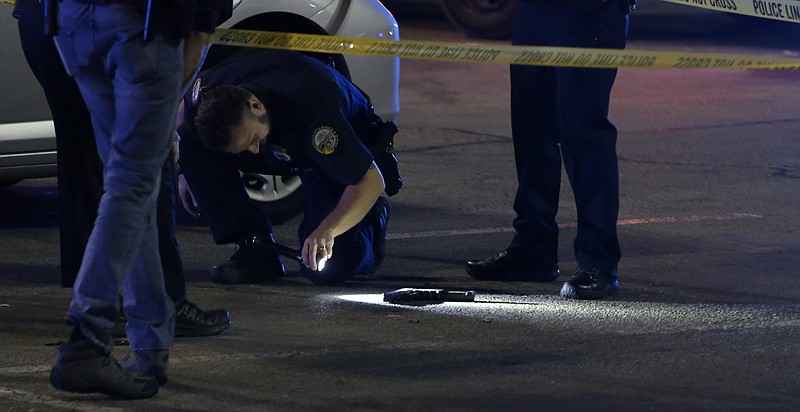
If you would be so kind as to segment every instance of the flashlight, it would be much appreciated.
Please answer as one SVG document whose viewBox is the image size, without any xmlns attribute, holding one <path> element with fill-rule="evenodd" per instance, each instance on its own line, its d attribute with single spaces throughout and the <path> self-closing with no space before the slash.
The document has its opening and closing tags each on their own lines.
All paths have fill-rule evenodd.
<svg viewBox="0 0 800 412">
<path fill-rule="evenodd" d="M 324 248 L 317 251 L 316 257 L 317 271 L 322 271 L 327 263 L 327 259 L 324 255 L 320 255 L 320 251 L 324 252 Z"/>
<path fill-rule="evenodd" d="M 303 264 L 303 260 L 300 251 L 288 247 L 274 242 L 265 242 L 261 244 L 266 248 L 277 254 L 287 257 L 296 261 L 301 264 Z M 317 252 L 316 257 L 317 271 L 322 271 L 326 264 L 327 258 L 324 254 L 324 248 L 320 248 Z M 319 253 L 323 251 L 323 255 Z"/>
</svg>

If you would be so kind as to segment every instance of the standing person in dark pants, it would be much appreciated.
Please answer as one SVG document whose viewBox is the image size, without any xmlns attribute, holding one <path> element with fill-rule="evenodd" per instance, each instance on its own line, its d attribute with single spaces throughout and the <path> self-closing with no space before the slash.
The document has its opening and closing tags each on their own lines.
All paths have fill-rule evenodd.
<svg viewBox="0 0 800 412">
<path fill-rule="evenodd" d="M 39 0 L 16 0 L 14 16 L 18 18 L 18 23 L 21 45 L 30 68 L 43 89 L 51 112 L 57 138 L 57 155 L 61 274 L 61 287 L 72 287 L 80 266 L 84 248 L 91 232 L 102 192 L 102 165 L 97 154 L 90 116 L 74 80 L 67 74 L 62 65 L 51 36 L 45 35 L 44 3 Z"/>
<path fill-rule="evenodd" d="M 61 272 L 61 287 L 73 287 L 87 242 L 97 215 L 97 210 L 103 190 L 102 165 L 98 156 L 90 116 L 76 83 L 64 70 L 51 36 L 45 34 L 44 3 L 38 0 L 16 0 L 14 16 L 18 18 L 21 44 L 29 65 L 44 91 L 52 115 L 57 137 L 58 182 Z M 187 299 L 185 274 L 175 235 L 175 199 L 177 191 L 174 161 L 170 158 L 165 164 L 158 196 L 157 219 L 159 253 L 167 292 L 174 303 L 176 313 L 175 336 L 204 336 L 217 334 L 230 327 L 230 316 L 226 310 L 203 311 Z"/>
<path fill-rule="evenodd" d="M 512 131 L 519 187 L 514 204 L 516 233 L 508 248 L 487 259 L 466 262 L 468 275 L 481 280 L 524 281 L 553 281 L 559 276 L 558 255 L 558 226 L 556 222 L 560 190 L 562 161 L 573 189 L 579 222 L 573 248 L 578 266 L 575 273 L 561 288 L 561 297 L 582 299 L 598 299 L 618 292 L 617 267 L 621 255 L 617 232 L 619 179 L 616 149 L 617 130 L 608 119 L 609 100 L 617 69 L 602 69 L 511 65 L 511 101 Z M 517 7 L 512 44 L 517 45 L 623 49 L 626 43 L 628 16 L 634 1 L 626 0 L 521 0 Z"/>
</svg>

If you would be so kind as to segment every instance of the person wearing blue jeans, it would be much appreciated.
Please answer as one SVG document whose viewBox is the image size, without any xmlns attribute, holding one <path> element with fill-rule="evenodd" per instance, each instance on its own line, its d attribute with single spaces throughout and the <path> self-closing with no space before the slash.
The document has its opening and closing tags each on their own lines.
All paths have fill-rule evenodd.
<svg viewBox="0 0 800 412">
<path fill-rule="evenodd" d="M 185 40 L 189 35 L 194 12 L 193 3 L 176 2 L 151 4 L 146 0 L 64 0 L 59 3 L 56 45 L 67 72 L 75 79 L 91 116 L 99 155 L 104 167 L 102 196 L 96 221 L 88 242 L 74 288 L 67 319 L 73 328 L 69 342 L 61 346 L 50 375 L 50 383 L 58 389 L 76 392 L 101 392 L 117 398 L 143 398 L 153 396 L 166 381 L 167 360 L 173 341 L 174 305 L 166 292 L 158 249 L 156 204 L 163 165 L 171 151 L 176 112 L 185 79 L 184 69 L 198 64 L 201 53 L 185 53 Z M 133 353 L 120 364 L 112 357 L 111 329 L 119 311 L 118 289 L 123 288 L 127 334 Z M 208 33 L 192 44 L 208 44 Z"/>
<path fill-rule="evenodd" d="M 466 269 L 469 276 L 481 280 L 550 282 L 559 277 L 557 212 L 559 205 L 562 163 L 573 189 L 578 218 L 577 234 L 574 240 L 574 251 L 578 266 L 576 272 L 563 286 L 560 293 L 565 298 L 600 299 L 618 291 L 617 268 L 621 255 L 616 227 L 619 203 L 618 163 L 616 153 L 617 130 L 608 118 L 610 96 L 617 70 L 607 69 L 510 65 L 511 120 L 518 184 L 514 207 L 517 216 L 514 221 L 515 236 L 507 248 L 486 259 L 467 261 Z M 522 0 L 517 4 L 512 45 L 621 49 L 625 47 L 629 13 L 635 0 Z"/>
<path fill-rule="evenodd" d="M 58 185 L 61 287 L 72 288 L 76 279 L 87 242 L 97 215 L 97 210 L 102 193 L 102 166 L 97 152 L 91 118 L 75 81 L 65 71 L 52 38 L 45 30 L 45 16 L 44 3 L 37 0 L 16 0 L 13 16 L 18 19 L 21 46 L 29 66 L 44 91 L 52 116 L 57 138 Z M 230 316 L 227 310 L 203 310 L 188 299 L 184 268 L 175 236 L 175 201 L 177 190 L 174 159 L 169 158 L 164 166 L 157 203 L 157 225 L 159 236 L 159 250 L 166 291 L 175 304 L 175 336 L 206 336 L 221 333 L 231 325 Z M 226 18 L 231 14 L 223 7 L 221 18 Z"/>
</svg>

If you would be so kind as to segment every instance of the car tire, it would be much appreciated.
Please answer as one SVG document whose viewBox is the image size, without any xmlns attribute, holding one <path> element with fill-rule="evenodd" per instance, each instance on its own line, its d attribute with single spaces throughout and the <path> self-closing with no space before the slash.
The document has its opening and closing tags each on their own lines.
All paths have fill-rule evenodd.
<svg viewBox="0 0 800 412">
<path fill-rule="evenodd" d="M 306 198 L 299 176 L 291 176 L 265 175 L 252 173 L 242 173 L 242 182 L 251 199 L 269 218 L 272 224 L 281 224 L 298 215 L 303 208 Z"/>
<path fill-rule="evenodd" d="M 440 0 L 444 12 L 451 22 L 471 37 L 489 39 L 503 39 L 511 37 L 514 16 L 517 0 Z"/>
</svg>

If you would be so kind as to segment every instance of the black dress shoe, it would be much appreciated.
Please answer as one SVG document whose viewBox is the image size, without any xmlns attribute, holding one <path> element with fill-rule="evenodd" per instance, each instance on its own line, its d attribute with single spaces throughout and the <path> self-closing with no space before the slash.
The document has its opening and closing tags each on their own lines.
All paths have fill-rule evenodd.
<svg viewBox="0 0 800 412">
<path fill-rule="evenodd" d="M 466 271 L 472 277 L 479 280 L 512 281 L 522 281 L 547 282 L 555 280 L 560 274 L 558 264 L 543 268 L 537 268 L 533 267 L 523 259 L 510 254 L 504 250 L 485 260 L 480 260 L 468 261 L 466 265 Z"/>
<path fill-rule="evenodd" d="M 580 299 L 589 300 L 600 299 L 618 293 L 619 285 L 617 277 L 609 273 L 596 269 L 586 270 L 588 269 L 578 268 L 574 275 L 564 284 L 560 292 L 561 297 L 572 299 Z"/>
<path fill-rule="evenodd" d="M 229 260 L 212 268 L 211 273 L 212 281 L 223 284 L 240 284 L 259 283 L 280 278 L 285 275 L 285 269 L 280 257 L 263 245 L 263 242 L 275 242 L 271 239 L 263 239 L 255 237 L 238 242 L 238 249 Z"/>
<path fill-rule="evenodd" d="M 176 316 L 175 323 L 175 337 L 185 337 L 208 336 L 219 334 L 231 326 L 230 313 L 226 310 L 211 310 L 203 311 L 195 304 L 189 301 L 185 297 L 174 303 Z"/>
</svg>

